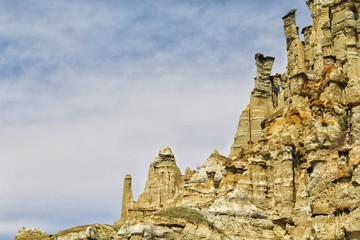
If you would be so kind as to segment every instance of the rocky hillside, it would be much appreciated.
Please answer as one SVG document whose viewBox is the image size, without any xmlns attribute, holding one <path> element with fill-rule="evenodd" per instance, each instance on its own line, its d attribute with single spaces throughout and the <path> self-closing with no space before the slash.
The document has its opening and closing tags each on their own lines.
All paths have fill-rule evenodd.
<svg viewBox="0 0 360 240">
<path fill-rule="evenodd" d="M 161 148 L 158 156 L 151 163 L 145 189 L 137 201 L 133 200 L 130 174 L 125 177 L 121 218 L 112 226 L 102 225 L 83 226 L 67 230 L 51 236 L 37 229 L 33 230 L 21 229 L 14 239 L 192 239 L 360 239 L 360 37 L 359 0 L 306 0 L 313 19 L 313 24 L 303 29 L 304 41 L 300 39 L 295 16 L 297 10 L 292 10 L 283 17 L 288 61 L 286 72 L 281 75 L 270 75 L 275 58 L 258 54 L 254 55 L 257 68 L 254 90 L 251 95 L 250 102 L 241 114 L 237 131 L 229 156 L 222 156 L 215 150 L 198 170 L 187 169 L 183 176 L 176 164 L 175 158 L 169 147 Z"/>
</svg>

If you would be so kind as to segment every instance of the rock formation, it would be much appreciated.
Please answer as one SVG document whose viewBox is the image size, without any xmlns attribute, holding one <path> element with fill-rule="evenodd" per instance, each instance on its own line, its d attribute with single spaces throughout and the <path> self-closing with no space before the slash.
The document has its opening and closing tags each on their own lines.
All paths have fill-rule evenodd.
<svg viewBox="0 0 360 240">
<path fill-rule="evenodd" d="M 248 105 L 242 113 L 229 157 L 222 156 L 216 150 L 198 170 L 187 169 L 183 176 L 175 163 L 174 156 L 169 148 L 162 148 L 158 156 L 151 164 L 145 190 L 138 200 L 134 202 L 131 190 L 131 176 L 125 176 L 121 219 L 113 227 L 119 231 L 112 238 L 117 239 L 315 239 L 360 239 L 360 39 L 359 0 L 306 0 L 313 18 L 313 24 L 303 29 L 304 41 L 301 41 L 296 23 L 296 10 L 292 10 L 283 17 L 288 63 L 285 73 L 271 76 L 271 69 L 275 59 L 261 54 L 255 54 L 257 71 L 254 88 Z"/>
<path fill-rule="evenodd" d="M 15 237 L 14 239 L 46 239 L 50 236 L 42 230 L 38 228 L 28 229 L 27 229 L 24 227 L 22 227 L 18 232 Z"/>
<path fill-rule="evenodd" d="M 273 112 L 278 103 L 277 100 L 277 95 L 280 89 L 279 83 L 279 76 L 270 76 L 272 68 L 275 58 L 268 56 L 264 57 L 262 54 L 258 53 L 255 56 L 257 70 L 257 74 L 255 80 L 255 87 L 251 95 L 250 102 L 242 113 L 239 121 L 238 128 L 233 145 L 232 145 L 230 153 L 230 158 L 235 158 L 241 154 L 248 146 L 258 141 L 261 137 L 261 122 Z"/>
<path fill-rule="evenodd" d="M 121 220 L 116 224 L 120 225 L 127 221 L 141 217 L 160 210 L 164 208 L 174 207 L 178 203 L 181 201 L 184 184 L 184 180 L 178 167 L 177 167 L 173 153 L 169 147 L 162 147 L 159 152 L 159 155 L 152 162 L 150 166 L 147 180 L 144 191 L 139 198 L 137 202 L 133 200 L 131 185 L 131 176 L 129 175 L 125 176 L 124 183 L 122 209 Z"/>
</svg>

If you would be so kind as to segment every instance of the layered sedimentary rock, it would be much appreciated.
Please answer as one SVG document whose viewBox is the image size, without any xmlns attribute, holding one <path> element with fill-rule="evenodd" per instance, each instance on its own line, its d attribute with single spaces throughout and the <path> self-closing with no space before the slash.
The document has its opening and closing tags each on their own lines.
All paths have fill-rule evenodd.
<svg viewBox="0 0 360 240">
<path fill-rule="evenodd" d="M 252 93 L 250 102 L 242 113 L 239 121 L 238 128 L 233 145 L 232 145 L 230 153 L 230 158 L 238 157 L 248 146 L 258 141 L 261 137 L 261 122 L 266 118 L 270 116 L 277 104 L 277 95 L 279 91 L 279 78 L 274 76 L 270 76 L 272 67 L 275 59 L 272 57 L 257 53 L 255 56 L 257 70 L 257 74 L 255 80 L 255 87 Z"/>
<path fill-rule="evenodd" d="M 162 148 L 157 158 L 151 163 L 144 193 L 135 202 L 131 192 L 131 176 L 125 176 L 121 219 L 114 224 L 118 231 L 112 238 L 117 239 L 300 239 L 360 239 L 360 40 L 359 0 L 306 0 L 313 18 L 313 25 L 303 28 L 304 41 L 301 41 L 296 23 L 296 10 L 291 10 L 283 17 L 288 63 L 285 73 L 270 75 L 274 59 L 257 53 L 254 58 L 257 69 L 254 89 L 247 107 L 242 113 L 229 157 L 222 156 L 215 150 L 198 170 L 187 169 L 183 176 L 176 165 L 174 156 L 169 148 Z"/>
</svg>

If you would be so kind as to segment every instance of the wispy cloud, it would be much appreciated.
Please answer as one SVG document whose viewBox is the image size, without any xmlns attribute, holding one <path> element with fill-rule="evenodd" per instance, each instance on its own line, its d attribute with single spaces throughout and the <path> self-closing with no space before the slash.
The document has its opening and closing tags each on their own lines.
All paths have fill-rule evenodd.
<svg viewBox="0 0 360 240">
<path fill-rule="evenodd" d="M 226 156 L 235 133 L 238 116 L 247 103 L 255 75 L 254 54 L 260 52 L 278 57 L 274 72 L 283 72 L 286 60 L 281 16 L 296 6 L 302 14 L 305 10 L 305 3 L 282 0 L 262 1 L 258 0 L 234 1 L 101 1 L 46 1 L 30 0 L 25 3 L 18 1 L 3 1 L 0 11 L 0 106 L 0 149 L 3 165 L 0 169 L 0 180 L 3 184 L 0 190 L 0 239 L 4 239 L 22 226 L 33 227 L 37 226 L 51 232 L 75 225 L 95 221 L 113 222 L 120 214 L 122 179 L 126 173 L 132 173 L 134 178 L 134 191 L 137 196 L 143 189 L 149 163 L 163 144 L 172 147 L 182 171 L 187 166 L 194 167 L 204 161 L 215 147 Z"/>
</svg>

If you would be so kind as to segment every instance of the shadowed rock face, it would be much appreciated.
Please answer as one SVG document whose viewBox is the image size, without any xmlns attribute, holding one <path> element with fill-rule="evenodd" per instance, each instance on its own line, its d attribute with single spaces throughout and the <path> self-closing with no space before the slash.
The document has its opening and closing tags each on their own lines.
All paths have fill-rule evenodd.
<svg viewBox="0 0 360 240">
<path fill-rule="evenodd" d="M 159 154 L 150 164 L 148 179 L 144 190 L 137 202 L 133 200 L 131 189 L 131 175 L 125 177 L 121 219 L 115 225 L 119 230 L 117 234 L 111 229 L 114 239 L 318 239 L 360 239 L 360 52 L 360 2 L 352 0 L 328 0 L 324 1 L 306 0 L 313 18 L 313 25 L 302 29 L 305 41 L 301 42 L 296 24 L 296 9 L 283 16 L 288 62 L 285 73 L 272 76 L 270 72 L 275 58 L 256 54 L 255 59 L 257 70 L 254 89 L 247 107 L 241 114 L 238 127 L 229 157 L 222 156 L 215 150 L 198 170 L 187 169 L 183 177 L 177 166 L 171 149 L 167 147 L 161 148 Z M 23 231 L 16 238 L 24 234 L 40 234 Z"/>
</svg>

